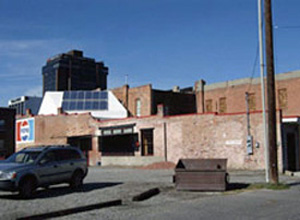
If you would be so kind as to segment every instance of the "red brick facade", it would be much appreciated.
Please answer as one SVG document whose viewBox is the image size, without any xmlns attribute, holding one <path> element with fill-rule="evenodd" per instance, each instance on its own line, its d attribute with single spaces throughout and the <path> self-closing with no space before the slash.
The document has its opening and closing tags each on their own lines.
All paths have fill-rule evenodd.
<svg viewBox="0 0 300 220">
<path fill-rule="evenodd" d="M 153 156 L 162 158 L 162 160 L 171 161 L 175 163 L 181 158 L 228 158 L 228 169 L 264 169 L 264 155 L 263 132 L 263 127 L 261 114 L 257 113 L 253 113 L 250 118 L 251 130 L 254 142 L 253 151 L 253 155 L 248 155 L 246 148 L 247 133 L 246 114 L 226 114 L 222 115 L 208 114 L 195 114 L 176 116 L 166 116 L 154 115 L 150 117 L 130 118 L 118 120 L 100 121 L 93 119 L 89 114 L 79 115 L 37 116 L 35 118 L 36 136 L 35 143 L 29 145 L 54 144 L 66 144 L 68 141 L 68 137 L 85 136 L 89 136 L 92 141 L 92 147 L 89 153 L 89 161 L 91 165 L 96 165 L 101 159 L 101 151 L 99 151 L 99 138 L 102 136 L 98 129 L 110 127 L 126 125 L 130 124 L 134 125 L 134 133 L 138 134 L 139 141 L 141 144 L 141 134 L 144 129 L 153 129 Z M 279 165 L 282 170 L 282 150 L 280 146 L 278 150 Z M 135 157 L 142 158 L 142 146 L 135 153 Z M 278 123 L 278 142 L 281 142 L 280 126 Z M 18 149 L 25 147 L 25 145 L 18 144 Z"/>
<path fill-rule="evenodd" d="M 196 90 L 197 104 L 197 113 L 208 112 L 218 112 L 229 113 L 246 112 L 246 102 L 245 93 L 249 92 L 249 106 L 251 111 L 262 110 L 262 96 L 260 79 L 257 78 L 253 79 L 246 79 L 236 80 L 208 85 L 205 85 L 202 90 L 200 89 Z M 300 71 L 296 71 L 277 75 L 276 76 L 276 95 L 277 109 L 281 109 L 284 116 L 292 116 L 299 115 L 299 109 L 300 97 L 298 94 L 300 90 Z M 202 81 L 196 82 L 196 88 L 200 86 Z"/>
<path fill-rule="evenodd" d="M 264 169 L 265 165 L 264 150 L 264 126 L 262 120 L 260 79 L 244 79 L 208 85 L 202 80 L 195 83 L 194 91 L 168 91 L 154 90 L 151 85 L 129 88 L 128 85 L 111 90 L 128 110 L 130 117 L 124 119 L 100 121 L 93 118 L 89 114 L 77 115 L 61 114 L 57 116 L 35 116 L 35 128 L 36 132 L 34 145 L 49 144 L 65 144 L 76 138 L 90 140 L 91 146 L 88 151 L 90 165 L 94 165 L 103 160 L 102 151 L 103 139 L 107 143 L 115 143 L 116 138 L 122 142 L 115 147 L 121 148 L 133 149 L 122 157 L 128 156 L 146 161 L 150 156 L 176 163 L 181 158 L 228 158 L 228 169 Z M 282 115 L 287 118 L 296 118 L 293 126 L 283 125 L 278 113 L 277 127 L 278 147 L 278 162 L 280 170 L 284 170 L 284 166 L 291 166 L 292 156 L 297 155 L 293 165 L 296 170 L 300 168 L 299 128 L 298 121 L 300 97 L 298 93 L 300 89 L 300 71 L 276 75 L 277 108 L 282 110 Z M 246 146 L 247 136 L 247 123 L 245 93 L 248 92 L 248 103 L 250 111 L 250 132 L 253 138 L 253 154 L 248 154 Z M 288 129 L 297 134 L 295 140 L 288 139 L 290 133 Z M 116 150 L 113 144 L 105 150 Z M 288 140 L 295 149 L 290 150 Z M 18 150 L 26 145 L 18 144 Z M 286 126 L 287 130 L 280 130 Z M 115 154 L 125 152 L 111 152 Z"/>
<path fill-rule="evenodd" d="M 131 88 L 127 85 L 117 88 L 111 90 L 114 94 L 122 103 L 128 110 L 130 116 L 147 116 L 152 115 L 157 113 L 157 105 L 162 104 L 165 106 L 166 111 L 165 113 L 169 115 L 174 115 L 192 113 L 196 113 L 196 100 L 195 96 L 192 92 L 186 93 L 188 92 L 175 91 L 168 91 L 156 90 L 152 89 L 152 84 Z M 137 102 L 140 102 L 140 113 L 138 114 L 137 106 Z"/>
</svg>

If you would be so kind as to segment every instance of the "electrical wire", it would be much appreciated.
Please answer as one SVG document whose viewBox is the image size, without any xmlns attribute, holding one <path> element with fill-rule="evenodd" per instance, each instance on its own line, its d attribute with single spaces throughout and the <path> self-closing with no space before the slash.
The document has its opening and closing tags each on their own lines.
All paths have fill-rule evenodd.
<svg viewBox="0 0 300 220">
<path fill-rule="evenodd" d="M 251 78 L 250 76 L 250 81 L 247 91 L 248 92 L 251 90 L 253 78 L 255 73 L 255 71 L 257 68 L 258 61 L 259 55 L 259 44 L 257 41 L 257 46 L 255 58 L 252 69 Z"/>
</svg>

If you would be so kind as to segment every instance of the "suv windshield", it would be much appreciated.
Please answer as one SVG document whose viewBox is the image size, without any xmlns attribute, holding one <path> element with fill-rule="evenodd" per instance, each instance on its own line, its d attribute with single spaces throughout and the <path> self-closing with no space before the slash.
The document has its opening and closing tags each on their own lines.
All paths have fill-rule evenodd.
<svg viewBox="0 0 300 220">
<path fill-rule="evenodd" d="M 38 151 L 23 151 L 16 153 L 12 155 L 8 158 L 5 160 L 8 162 L 18 163 L 22 163 L 26 164 L 33 163 L 37 158 L 40 154 L 42 152 Z"/>
</svg>

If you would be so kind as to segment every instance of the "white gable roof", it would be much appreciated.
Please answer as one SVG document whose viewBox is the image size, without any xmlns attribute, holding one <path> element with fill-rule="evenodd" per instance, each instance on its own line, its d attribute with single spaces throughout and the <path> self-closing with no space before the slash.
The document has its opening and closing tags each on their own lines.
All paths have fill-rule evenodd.
<svg viewBox="0 0 300 220">
<path fill-rule="evenodd" d="M 80 110 L 64 111 L 67 113 L 86 113 L 90 112 L 93 117 L 101 119 L 110 119 L 125 118 L 129 115 L 128 114 L 126 109 L 114 95 L 111 91 L 107 91 L 108 93 L 108 108 L 105 110 L 93 110 L 89 111 L 85 110 Z M 40 109 L 38 114 L 41 115 L 58 114 L 58 108 L 62 108 L 63 96 L 64 92 L 50 92 L 50 91 L 45 93 Z"/>
</svg>

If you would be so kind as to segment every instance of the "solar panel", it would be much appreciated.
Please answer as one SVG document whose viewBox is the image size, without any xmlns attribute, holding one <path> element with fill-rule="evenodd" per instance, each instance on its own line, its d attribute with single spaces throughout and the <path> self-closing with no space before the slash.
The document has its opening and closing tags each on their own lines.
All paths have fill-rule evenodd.
<svg viewBox="0 0 300 220">
<path fill-rule="evenodd" d="M 92 94 L 93 98 L 94 99 L 99 99 L 100 95 L 100 93 L 98 92 L 93 92 L 93 96 Z"/>
<path fill-rule="evenodd" d="M 92 92 L 88 91 L 86 91 L 85 94 L 85 98 L 87 99 L 91 99 L 92 97 Z"/>
<path fill-rule="evenodd" d="M 70 95 L 70 92 L 66 91 L 65 93 L 64 91 L 63 99 L 69 99 Z"/>
<path fill-rule="evenodd" d="M 68 110 L 68 102 L 64 101 L 62 104 L 62 109 L 64 110 Z"/>
<path fill-rule="evenodd" d="M 75 101 L 71 101 L 69 104 L 69 109 L 72 110 L 76 110 L 76 102 Z"/>
<path fill-rule="evenodd" d="M 99 102 L 97 101 L 93 101 L 92 104 L 92 108 L 95 109 L 99 109 Z"/>
<path fill-rule="evenodd" d="M 80 99 L 84 99 L 84 92 L 82 91 L 78 91 L 78 95 L 77 98 Z"/>
<path fill-rule="evenodd" d="M 107 101 L 101 101 L 100 104 L 100 108 L 101 110 L 105 110 L 108 109 L 108 105 Z"/>
<path fill-rule="evenodd" d="M 62 106 L 63 110 L 68 110 L 72 111 L 81 110 L 107 110 L 108 108 L 108 95 L 107 91 L 65 91 L 63 97 L 63 101 Z"/>
<path fill-rule="evenodd" d="M 70 99 L 75 100 L 73 99 L 77 99 L 77 92 L 76 91 L 72 91 L 70 97 Z"/>
<path fill-rule="evenodd" d="M 108 97 L 108 95 L 106 91 L 104 91 L 100 93 L 100 99 L 107 99 Z"/>
<path fill-rule="evenodd" d="M 86 100 L 84 109 L 87 110 L 93 110 L 92 106 L 92 102 L 91 101 L 87 101 Z"/>
<path fill-rule="evenodd" d="M 77 110 L 84 110 L 84 102 L 82 101 L 78 101 L 77 104 Z"/>
</svg>

